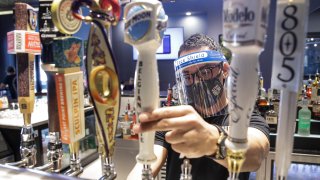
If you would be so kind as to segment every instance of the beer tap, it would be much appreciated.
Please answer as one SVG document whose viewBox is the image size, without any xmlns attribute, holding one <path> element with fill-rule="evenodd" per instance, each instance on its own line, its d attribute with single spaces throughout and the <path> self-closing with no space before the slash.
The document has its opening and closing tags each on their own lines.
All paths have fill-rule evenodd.
<svg viewBox="0 0 320 180">
<path fill-rule="evenodd" d="M 39 33 L 34 32 L 36 28 L 37 24 L 37 11 L 29 5 L 24 3 L 15 3 L 15 30 L 8 33 L 8 54 L 16 54 L 17 62 L 18 100 L 20 111 L 23 115 L 24 124 L 21 130 L 21 143 L 20 147 L 21 161 L 12 163 L 7 163 L 7 165 L 22 167 L 33 168 L 37 163 L 36 157 L 37 149 L 36 151 L 35 136 L 34 131 L 31 122 L 31 115 L 33 111 L 34 107 L 34 62 L 35 54 L 39 54 L 40 50 L 40 46 Z"/>
<path fill-rule="evenodd" d="M 161 2 L 154 0 L 138 0 L 133 2 L 126 4 L 124 12 L 125 20 L 125 42 L 135 47 L 139 52 L 135 75 L 135 108 L 138 114 L 137 116 L 142 112 L 150 112 L 159 107 L 159 81 L 156 56 L 156 52 L 161 44 L 162 39 L 167 23 L 168 16 L 166 16 L 163 8 Z M 142 177 L 143 180 L 149 180 L 153 179 L 151 167 L 151 163 L 155 161 L 157 157 L 154 153 L 153 149 L 155 132 L 139 133 L 139 153 L 136 158 L 137 162 L 143 164 Z"/>
<path fill-rule="evenodd" d="M 281 180 L 287 179 L 288 175 L 288 169 L 290 168 L 291 156 L 293 145 L 295 129 L 296 119 L 297 99 L 296 99 L 303 76 L 303 70 L 306 32 L 309 13 L 308 11 L 309 7 L 309 0 L 278 0 L 277 4 L 275 32 L 273 61 L 271 85 L 272 88 L 281 90 L 279 109 L 279 115 L 278 128 L 276 142 L 276 155 L 275 159 L 276 171 L 276 179 Z"/>
<path fill-rule="evenodd" d="M 107 32 L 108 32 L 111 25 L 116 25 L 120 16 L 120 6 L 116 0 L 75 0 L 72 5 L 73 15 L 79 19 L 91 23 L 87 49 L 87 56 L 86 64 L 87 76 L 89 87 L 89 93 L 91 97 L 94 108 L 96 119 L 97 138 L 99 144 L 98 148 L 100 155 L 103 175 L 100 179 L 112 180 L 116 178 L 117 174 L 114 166 L 113 159 L 115 140 L 115 134 L 117 126 L 117 119 L 119 114 L 120 102 L 120 85 L 114 56 L 108 40 Z M 81 6 L 88 6 L 91 10 L 90 16 L 83 16 L 78 13 Z"/>
<path fill-rule="evenodd" d="M 51 7 L 52 17 L 53 22 L 60 32 L 61 33 L 66 35 L 66 37 L 54 38 L 52 46 L 55 66 L 58 71 L 55 76 L 57 98 L 58 106 L 61 141 L 66 144 L 69 144 L 70 154 L 70 169 L 65 172 L 66 175 L 73 176 L 77 176 L 84 171 L 80 161 L 80 151 L 79 153 L 80 145 L 79 140 L 85 136 L 84 100 L 83 89 L 83 72 L 79 69 L 83 61 L 83 56 L 82 39 L 70 36 L 75 33 L 80 29 L 82 22 L 74 17 L 71 10 L 72 0 L 54 0 Z"/>
<path fill-rule="evenodd" d="M 41 59 L 42 63 L 42 68 L 45 72 L 47 76 L 47 89 L 48 111 L 48 118 L 49 138 L 47 156 L 48 163 L 40 167 L 37 167 L 36 169 L 45 171 L 56 172 L 60 172 L 62 167 L 62 158 L 63 154 L 62 143 L 60 139 L 60 132 L 59 117 L 57 103 L 57 99 L 55 79 L 55 75 L 58 71 L 55 67 L 52 50 L 53 39 L 57 37 L 65 36 L 61 33 L 60 33 L 53 23 L 52 18 L 51 6 L 53 1 L 51 0 L 39 0 L 39 28 L 40 36 L 42 47 Z"/>
<path fill-rule="evenodd" d="M 232 50 L 232 60 L 229 75 L 227 82 L 227 90 L 229 101 L 229 120 L 230 126 L 229 135 L 225 142 L 227 149 L 227 156 L 229 175 L 229 179 L 233 180 L 237 179 L 245 159 L 245 155 L 248 147 L 247 134 L 249 123 L 258 92 L 258 58 L 260 53 L 263 49 L 263 44 L 265 39 L 269 6 L 269 0 L 260 0 L 256 1 L 242 0 L 224 0 L 223 9 L 223 38 L 225 46 Z M 241 18 L 239 17 L 241 13 Z"/>
<path fill-rule="evenodd" d="M 181 165 L 181 169 L 180 180 L 192 180 L 192 176 L 191 172 L 192 166 L 189 161 L 190 160 L 186 158 L 183 160 L 183 164 Z"/>
</svg>

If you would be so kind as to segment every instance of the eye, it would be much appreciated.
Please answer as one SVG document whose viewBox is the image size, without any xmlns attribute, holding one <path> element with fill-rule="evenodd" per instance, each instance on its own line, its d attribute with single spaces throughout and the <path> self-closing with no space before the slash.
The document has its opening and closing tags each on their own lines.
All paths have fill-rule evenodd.
<svg viewBox="0 0 320 180">
<path fill-rule="evenodd" d="M 200 70 L 198 74 L 200 77 L 205 78 L 210 78 L 211 76 L 211 69 L 210 68 L 206 68 L 201 70 Z"/>
<path fill-rule="evenodd" d="M 191 79 L 191 75 L 189 74 L 183 74 L 183 78 L 188 80 Z"/>
</svg>

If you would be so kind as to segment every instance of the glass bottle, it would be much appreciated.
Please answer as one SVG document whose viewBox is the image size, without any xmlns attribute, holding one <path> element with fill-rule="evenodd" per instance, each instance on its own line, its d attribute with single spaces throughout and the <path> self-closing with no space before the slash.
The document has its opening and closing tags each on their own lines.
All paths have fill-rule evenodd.
<svg viewBox="0 0 320 180">
<path fill-rule="evenodd" d="M 312 103 L 312 109 L 313 119 L 318 120 L 320 120 L 320 89 L 318 89 L 317 92 L 316 100 Z"/>
<path fill-rule="evenodd" d="M 132 119 L 131 128 L 130 126 L 131 132 L 131 138 L 134 139 L 138 139 L 138 134 L 137 134 L 133 131 L 133 127 L 136 123 L 137 118 L 136 120 L 137 117 L 136 116 L 135 108 L 133 108 Z"/>
<path fill-rule="evenodd" d="M 261 72 L 259 72 L 259 85 L 258 98 L 258 102 L 259 100 L 258 105 L 264 106 L 262 105 L 267 105 L 266 95 L 266 91 L 264 87 L 263 86 L 264 82 L 263 81 L 263 77 Z"/>
<path fill-rule="evenodd" d="M 315 73 L 315 78 L 311 85 L 311 103 L 312 103 L 317 100 L 317 92 L 319 88 L 318 83 L 319 85 L 319 76 L 318 69 L 316 75 Z"/>
<path fill-rule="evenodd" d="M 306 90 L 306 94 L 308 99 L 311 99 L 312 91 L 312 81 L 310 73 L 309 75 L 309 79 L 307 81 Z"/>
<path fill-rule="evenodd" d="M 272 133 L 276 133 L 277 129 L 278 118 L 278 114 L 274 111 L 274 107 L 273 104 L 270 104 L 269 109 L 266 113 L 265 116 L 266 121 L 269 126 L 270 130 Z"/>
<path fill-rule="evenodd" d="M 273 108 L 277 115 L 278 113 L 279 115 L 279 108 L 280 98 L 280 94 L 278 90 L 277 89 L 273 89 L 273 94 L 271 102 L 273 104 Z"/>
<path fill-rule="evenodd" d="M 302 109 L 299 110 L 298 115 L 298 120 L 299 118 L 298 125 L 298 134 L 304 136 L 306 136 L 310 135 L 310 131 L 311 117 L 311 112 L 308 108 L 308 101 L 305 97 L 302 102 Z"/>
<path fill-rule="evenodd" d="M 166 102 L 166 106 L 172 106 L 172 89 L 170 83 L 168 84 L 167 95 Z"/>
</svg>

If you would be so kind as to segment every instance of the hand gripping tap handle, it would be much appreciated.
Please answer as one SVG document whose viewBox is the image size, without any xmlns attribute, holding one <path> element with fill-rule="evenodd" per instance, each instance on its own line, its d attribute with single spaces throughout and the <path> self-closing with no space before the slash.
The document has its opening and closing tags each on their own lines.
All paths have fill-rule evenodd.
<svg viewBox="0 0 320 180">
<path fill-rule="evenodd" d="M 139 52 L 138 60 L 135 75 L 135 94 L 136 104 L 135 104 L 138 114 L 142 112 L 150 112 L 159 107 L 159 84 L 156 55 L 156 51 L 160 46 L 163 34 L 166 27 L 167 18 L 160 2 L 155 0 L 140 0 L 127 4 L 124 11 L 125 21 L 125 42 L 135 47 Z M 137 161 L 144 164 L 150 164 L 157 159 L 153 151 L 154 138 L 155 132 L 139 133 L 139 153 L 137 157 Z"/>
<path fill-rule="evenodd" d="M 229 117 L 230 129 L 228 138 L 226 141 L 228 165 L 230 175 L 229 179 L 237 179 L 243 163 L 245 159 L 245 153 L 248 147 L 247 136 L 247 132 L 251 116 L 258 92 L 258 58 L 260 53 L 263 48 L 263 43 L 265 39 L 267 20 L 269 0 L 263 0 L 254 1 L 244 0 L 225 0 L 223 7 L 224 14 L 223 32 L 225 45 L 232 50 L 233 57 L 232 60 L 227 83 L 227 90 L 229 101 Z M 239 16 L 240 13 L 244 13 L 246 18 L 234 18 L 235 16 Z"/>
</svg>

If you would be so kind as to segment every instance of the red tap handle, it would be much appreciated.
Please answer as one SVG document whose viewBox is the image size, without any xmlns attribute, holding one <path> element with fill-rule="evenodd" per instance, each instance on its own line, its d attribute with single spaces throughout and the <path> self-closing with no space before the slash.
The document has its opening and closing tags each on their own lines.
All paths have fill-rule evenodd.
<svg viewBox="0 0 320 180">
<path fill-rule="evenodd" d="M 100 7 L 103 9 L 109 9 L 110 7 L 112 8 L 111 11 L 113 14 L 113 15 L 116 19 L 116 21 L 118 21 L 120 17 L 120 6 L 118 2 L 118 0 L 100 0 Z"/>
<path fill-rule="evenodd" d="M 92 19 L 92 17 L 88 16 L 82 16 L 82 15 L 78 13 L 81 6 L 89 6 L 89 7 L 92 11 L 103 12 L 111 12 L 111 17 L 112 15 L 114 20 L 111 21 L 116 22 L 119 20 L 120 16 L 120 6 L 117 0 L 100 0 L 99 3 L 95 0 L 74 0 L 71 7 L 72 11 L 73 14 L 75 18 L 86 21 L 91 21 Z"/>
</svg>

